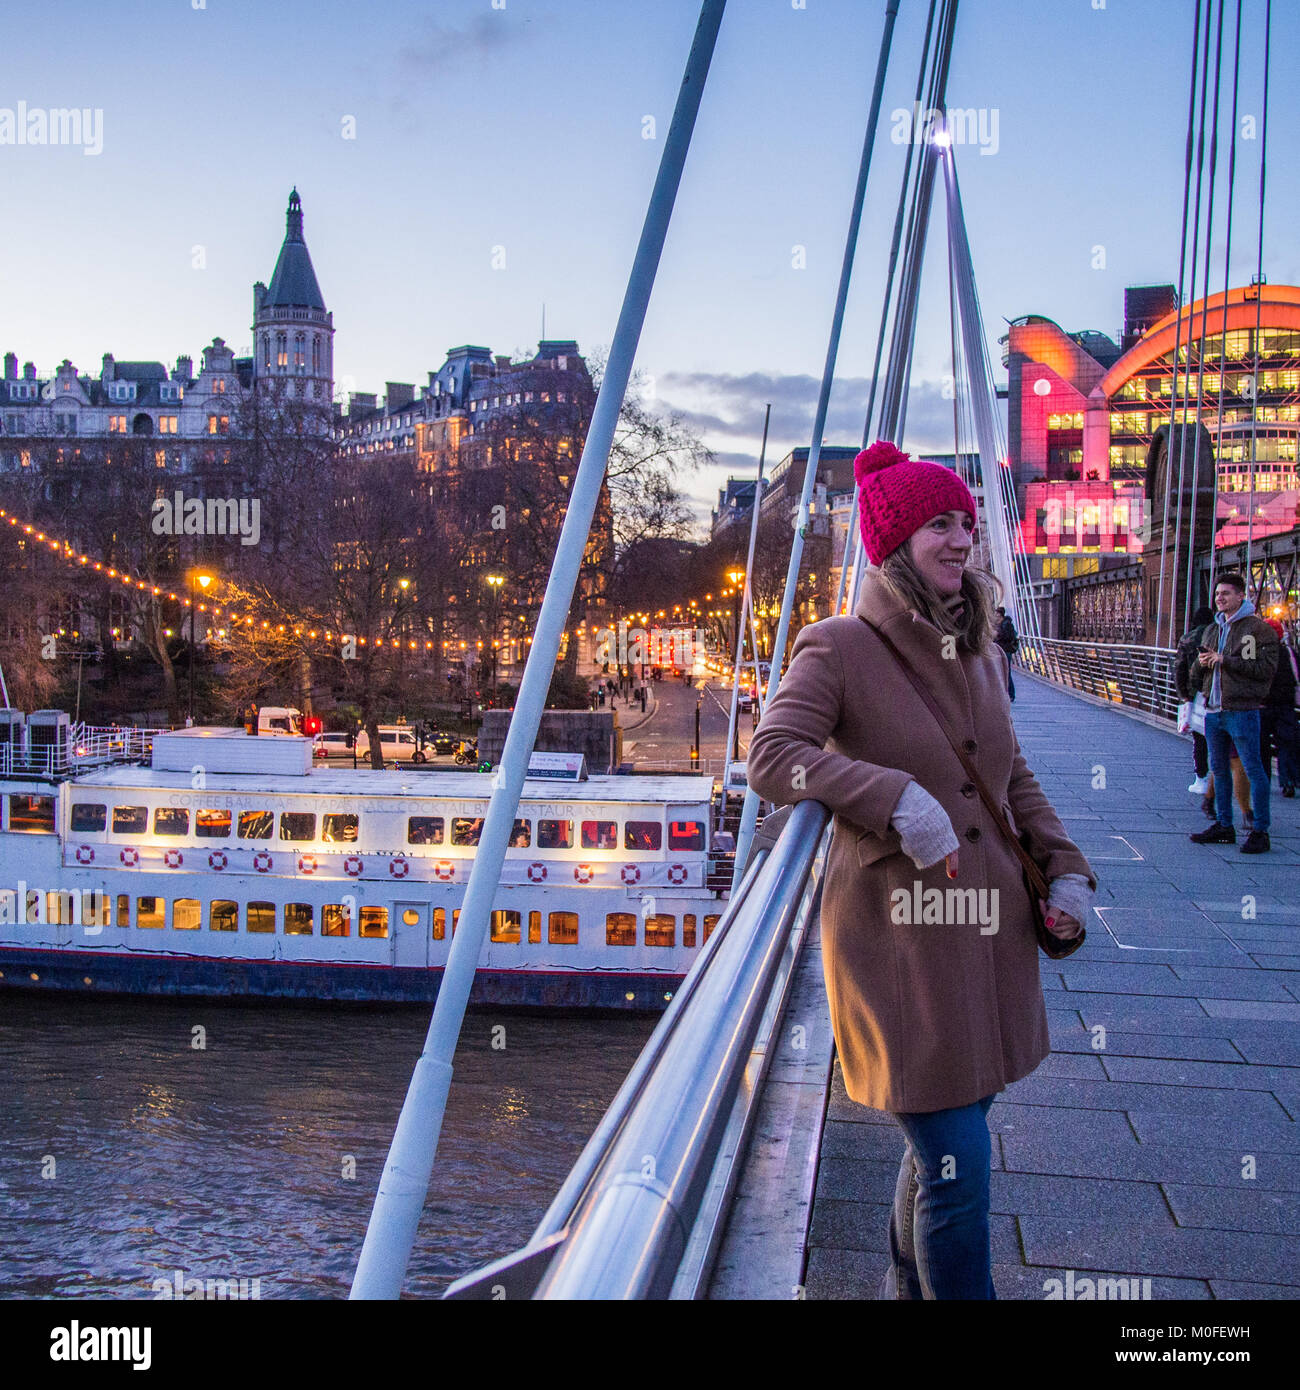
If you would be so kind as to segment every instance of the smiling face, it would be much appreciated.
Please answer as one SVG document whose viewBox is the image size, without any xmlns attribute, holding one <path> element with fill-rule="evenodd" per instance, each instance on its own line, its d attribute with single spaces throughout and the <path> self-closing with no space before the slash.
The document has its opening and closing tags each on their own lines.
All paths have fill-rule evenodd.
<svg viewBox="0 0 1300 1390">
<path fill-rule="evenodd" d="M 1220 583 L 1215 586 L 1214 599 L 1216 609 L 1230 617 L 1237 612 L 1244 600 L 1244 592 L 1234 585 L 1227 583 Z"/>
<path fill-rule="evenodd" d="M 963 571 L 969 559 L 973 543 L 974 523 L 968 512 L 955 508 L 934 518 L 912 535 L 909 542 L 914 566 L 936 592 L 945 597 L 956 595 L 961 589 Z"/>
</svg>

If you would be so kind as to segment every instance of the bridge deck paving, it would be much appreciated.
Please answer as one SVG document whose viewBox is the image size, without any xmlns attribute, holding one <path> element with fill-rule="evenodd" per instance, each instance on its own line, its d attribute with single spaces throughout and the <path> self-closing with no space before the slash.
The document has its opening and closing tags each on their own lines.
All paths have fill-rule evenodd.
<svg viewBox="0 0 1300 1390">
<path fill-rule="evenodd" d="M 1186 835 L 1206 823 L 1190 793 L 1190 745 L 1184 739 L 1026 677 L 1017 681 L 1015 720 L 1024 755 L 1099 874 L 1100 884 L 1088 944 L 1064 963 L 1040 959 L 1054 1053 L 1035 1073 L 1003 1091 L 988 1114 L 993 1140 L 991 1191 L 994 1279 L 1000 1298 L 1045 1298 L 1052 1279 L 1150 1278 L 1154 1298 L 1300 1298 L 1300 945 L 1300 803 L 1273 797 L 1272 854 L 1245 859 L 1234 846 L 1192 846 Z M 849 1101 L 836 1063 L 823 1129 L 805 1278 L 809 1298 L 875 1298 L 884 1269 L 889 1213 L 903 1140 L 891 1117 Z"/>
</svg>

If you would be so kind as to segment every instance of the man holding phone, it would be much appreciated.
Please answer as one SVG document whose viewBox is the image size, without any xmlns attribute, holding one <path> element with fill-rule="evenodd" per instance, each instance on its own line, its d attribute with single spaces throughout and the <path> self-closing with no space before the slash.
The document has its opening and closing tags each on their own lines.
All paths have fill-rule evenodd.
<svg viewBox="0 0 1300 1390">
<path fill-rule="evenodd" d="M 1217 577 L 1214 593 L 1215 620 L 1202 634 L 1198 659 L 1201 686 L 1206 698 L 1205 734 L 1215 785 L 1215 824 L 1189 837 L 1195 843 L 1236 844 L 1228 748 L 1234 746 L 1250 783 L 1253 826 L 1240 850 L 1246 854 L 1269 852 L 1270 800 L 1269 776 L 1262 759 L 1260 737 L 1261 715 L 1279 659 L 1279 642 L 1271 627 L 1255 615 L 1254 604 L 1246 598 L 1246 581 L 1237 572 L 1226 572 Z"/>
</svg>

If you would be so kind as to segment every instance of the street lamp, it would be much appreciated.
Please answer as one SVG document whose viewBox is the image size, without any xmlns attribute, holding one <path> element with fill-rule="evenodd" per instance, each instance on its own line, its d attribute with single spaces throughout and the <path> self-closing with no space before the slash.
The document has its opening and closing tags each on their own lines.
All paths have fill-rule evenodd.
<svg viewBox="0 0 1300 1390">
<path fill-rule="evenodd" d="M 195 614 L 197 606 L 196 584 L 204 594 L 213 581 L 213 577 L 205 573 L 191 573 L 190 631 L 187 688 L 187 727 L 193 726 L 195 646 Z"/>
<path fill-rule="evenodd" d="M 495 707 L 497 692 L 497 682 L 498 642 L 495 637 L 499 626 L 499 610 L 501 590 L 505 582 L 505 576 L 495 573 L 490 573 L 485 576 L 485 582 L 490 586 L 493 596 L 492 625 L 493 638 L 491 647 L 492 657 L 492 702 Z"/>
</svg>

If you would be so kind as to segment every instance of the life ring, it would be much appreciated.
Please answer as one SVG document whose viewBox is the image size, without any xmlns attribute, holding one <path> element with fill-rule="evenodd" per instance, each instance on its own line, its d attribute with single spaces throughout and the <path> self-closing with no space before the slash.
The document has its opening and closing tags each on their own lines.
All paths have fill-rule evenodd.
<svg viewBox="0 0 1300 1390">
<path fill-rule="evenodd" d="M 641 872 L 639 866 L 630 864 L 622 866 L 621 874 L 622 880 L 625 885 L 633 885 L 641 882 Z"/>
<path fill-rule="evenodd" d="M 351 877 L 358 877 L 362 874 L 364 865 L 363 861 L 360 857 L 353 855 L 349 855 L 344 859 L 343 867 L 345 874 Z"/>
<path fill-rule="evenodd" d="M 93 864 L 94 860 L 94 851 L 92 847 L 87 845 L 82 845 L 77 847 L 76 852 L 76 860 L 78 864 L 85 865 Z"/>
<path fill-rule="evenodd" d="M 309 875 L 314 873 L 318 867 L 317 858 L 313 855 L 307 854 L 299 856 L 297 868 L 299 872 L 303 874 Z"/>
<path fill-rule="evenodd" d="M 127 847 L 120 850 L 120 862 L 125 867 L 136 867 L 139 863 L 139 853 L 138 849 Z"/>
<path fill-rule="evenodd" d="M 548 875 L 547 865 L 539 862 L 529 863 L 527 870 L 527 877 L 529 882 L 536 884 L 544 883 L 547 879 Z"/>
<path fill-rule="evenodd" d="M 688 876 L 688 870 L 685 865 L 673 864 L 668 867 L 667 875 L 669 883 L 675 885 L 681 885 L 686 883 Z"/>
<path fill-rule="evenodd" d="M 181 851 L 177 849 L 169 849 L 164 852 L 164 863 L 165 867 L 174 869 L 182 867 L 183 863 L 183 855 Z"/>
<path fill-rule="evenodd" d="M 272 856 L 269 852 L 259 850 L 254 853 L 252 862 L 254 870 L 260 873 L 265 873 L 271 871 L 273 864 L 273 860 Z"/>
<path fill-rule="evenodd" d="M 398 855 L 389 862 L 389 871 L 391 876 L 397 879 L 404 879 L 410 874 L 410 862 L 404 856 Z"/>
<path fill-rule="evenodd" d="M 224 870 L 228 864 L 228 859 L 227 854 L 223 851 L 215 850 L 208 853 L 208 864 L 210 869 L 218 872 Z"/>
<path fill-rule="evenodd" d="M 455 865 L 450 861 L 437 861 L 433 868 L 434 876 L 439 880 L 445 882 L 453 882 L 455 875 Z"/>
<path fill-rule="evenodd" d="M 575 881 L 581 884 L 590 883 L 594 876 L 594 869 L 592 865 L 575 865 L 574 872 Z"/>
</svg>

